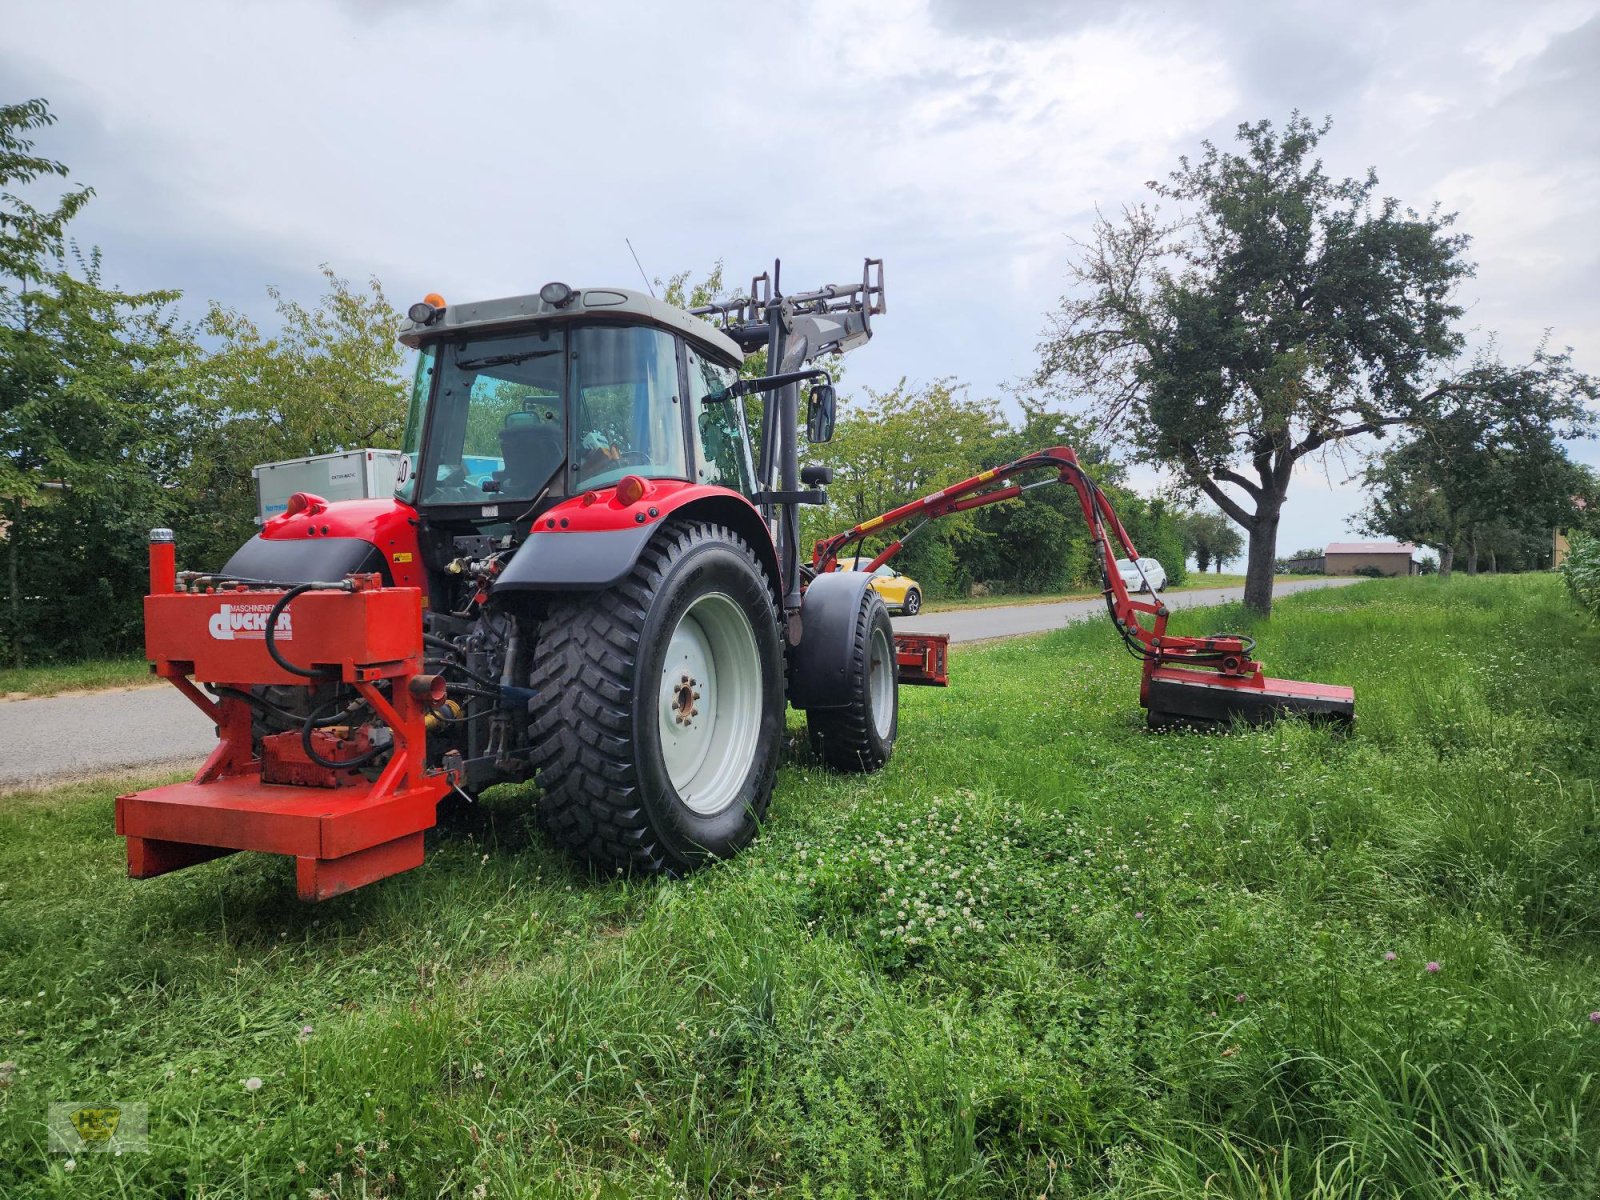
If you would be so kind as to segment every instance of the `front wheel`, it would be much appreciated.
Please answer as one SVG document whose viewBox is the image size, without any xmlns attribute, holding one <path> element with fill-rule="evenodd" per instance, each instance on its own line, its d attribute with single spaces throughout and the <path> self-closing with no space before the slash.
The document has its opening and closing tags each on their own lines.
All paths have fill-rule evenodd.
<svg viewBox="0 0 1600 1200">
<path fill-rule="evenodd" d="M 567 597 L 554 604 L 542 623 L 533 669 L 535 752 L 542 822 L 557 841 L 597 865 L 677 872 L 735 853 L 753 838 L 771 797 L 784 715 L 782 660 L 773 594 L 752 549 L 732 531 L 710 524 L 667 525 L 648 545 L 630 575 L 610 590 Z"/>
<path fill-rule="evenodd" d="M 846 668 L 846 704 L 836 707 L 807 709 L 807 723 L 811 747 L 831 769 L 848 773 L 870 773 L 883 767 L 891 757 L 898 730 L 898 665 L 895 655 L 893 630 L 887 610 L 876 591 L 866 590 L 854 623 Z"/>
<path fill-rule="evenodd" d="M 917 589 L 913 588 L 906 593 L 903 605 L 903 613 L 908 616 L 913 616 L 920 612 L 922 601 L 920 593 Z"/>
</svg>

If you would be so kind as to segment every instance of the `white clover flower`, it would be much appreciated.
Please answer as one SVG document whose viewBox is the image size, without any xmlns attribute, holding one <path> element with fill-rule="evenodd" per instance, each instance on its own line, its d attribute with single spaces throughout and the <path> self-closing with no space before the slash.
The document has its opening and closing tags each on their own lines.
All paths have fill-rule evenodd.
<svg viewBox="0 0 1600 1200">
<path fill-rule="evenodd" d="M 242 1085 L 246 1091 L 253 1093 L 263 1087 L 263 1080 L 258 1077 L 251 1077 L 242 1081 Z"/>
</svg>

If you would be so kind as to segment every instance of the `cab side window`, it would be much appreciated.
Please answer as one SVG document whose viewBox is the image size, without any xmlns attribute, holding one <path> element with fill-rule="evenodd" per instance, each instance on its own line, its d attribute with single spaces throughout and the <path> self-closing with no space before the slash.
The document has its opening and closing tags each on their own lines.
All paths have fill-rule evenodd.
<svg viewBox="0 0 1600 1200">
<path fill-rule="evenodd" d="M 691 423 L 694 441 L 696 478 L 698 482 L 721 486 L 749 495 L 752 489 L 753 470 L 744 418 L 744 405 L 739 399 L 707 402 L 707 397 L 718 393 L 737 380 L 737 372 L 713 361 L 686 345 Z"/>
</svg>

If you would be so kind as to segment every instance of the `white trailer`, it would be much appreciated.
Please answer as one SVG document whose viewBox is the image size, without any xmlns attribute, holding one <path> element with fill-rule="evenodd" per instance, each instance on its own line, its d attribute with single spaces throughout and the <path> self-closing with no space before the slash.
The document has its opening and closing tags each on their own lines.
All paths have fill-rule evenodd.
<svg viewBox="0 0 1600 1200">
<path fill-rule="evenodd" d="M 391 494 L 396 485 L 402 451 L 367 448 L 257 465 L 253 469 L 258 505 L 257 524 L 284 511 L 289 497 L 296 492 L 308 492 L 330 501 L 379 497 Z"/>
</svg>

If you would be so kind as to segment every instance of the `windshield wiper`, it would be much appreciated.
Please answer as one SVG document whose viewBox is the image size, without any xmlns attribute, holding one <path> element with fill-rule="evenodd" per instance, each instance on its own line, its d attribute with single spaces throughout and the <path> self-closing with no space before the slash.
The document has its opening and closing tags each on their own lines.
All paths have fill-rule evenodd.
<svg viewBox="0 0 1600 1200">
<path fill-rule="evenodd" d="M 483 357 L 475 359 L 457 360 L 454 365 L 457 369 L 471 371 L 496 366 L 520 363 L 534 358 L 550 356 L 561 352 L 557 349 L 537 350 Z"/>
</svg>

